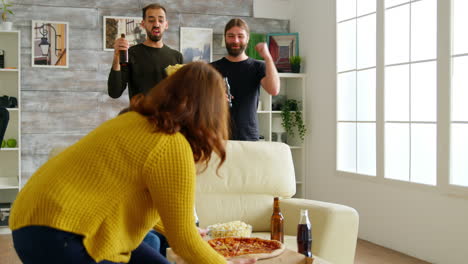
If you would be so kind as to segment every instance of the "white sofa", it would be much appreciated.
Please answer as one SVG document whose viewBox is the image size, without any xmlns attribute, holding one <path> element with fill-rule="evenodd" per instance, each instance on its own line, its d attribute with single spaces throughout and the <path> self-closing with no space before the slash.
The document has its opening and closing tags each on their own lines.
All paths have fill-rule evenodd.
<svg viewBox="0 0 468 264">
<path fill-rule="evenodd" d="M 274 142 L 255 142 L 229 141 L 227 147 L 227 160 L 219 170 L 220 178 L 216 174 L 216 170 L 219 159 L 214 154 L 207 169 L 197 177 L 196 207 L 202 228 L 212 224 L 241 220 L 253 226 L 253 236 L 269 238 L 270 222 L 274 197 L 280 197 L 280 207 L 285 219 L 284 226 L 286 246 L 293 250 L 297 250 L 295 234 L 300 214 L 300 209 L 308 209 L 312 226 L 313 242 L 312 253 L 334 264 L 353 264 L 357 239 L 359 217 L 355 209 L 343 205 L 304 199 L 291 198 L 295 193 L 295 176 L 293 162 L 290 148 L 286 144 Z M 53 157 L 65 148 L 60 147 L 52 150 L 49 157 Z"/>
<path fill-rule="evenodd" d="M 284 217 L 285 242 L 287 247 L 293 250 L 297 250 L 296 239 L 296 233 L 300 215 L 300 209 L 308 209 L 312 226 L 313 242 L 312 250 L 314 254 L 334 264 L 353 264 L 357 239 L 359 217 L 355 209 L 343 205 L 304 199 L 291 198 L 295 193 L 296 189 L 294 167 L 290 148 L 286 144 L 274 142 L 253 142 L 229 141 L 227 147 L 227 160 L 219 170 L 220 178 L 216 174 L 216 170 L 219 159 L 216 157 L 211 160 L 208 168 L 198 176 L 197 182 L 196 205 L 201 227 L 205 227 L 212 224 L 241 220 L 253 226 L 253 235 L 269 239 L 270 221 L 274 196 L 280 197 L 280 207 Z"/>
</svg>

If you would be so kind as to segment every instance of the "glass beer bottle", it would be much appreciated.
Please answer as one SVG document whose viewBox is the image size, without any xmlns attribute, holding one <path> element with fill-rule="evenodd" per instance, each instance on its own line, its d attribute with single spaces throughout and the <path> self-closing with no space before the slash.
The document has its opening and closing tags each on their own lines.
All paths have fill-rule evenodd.
<svg viewBox="0 0 468 264">
<path fill-rule="evenodd" d="M 273 213 L 271 217 L 271 240 L 276 240 L 281 242 L 282 244 L 284 241 L 284 231 L 283 233 L 284 218 L 281 212 L 279 204 L 279 199 L 280 198 L 276 197 L 274 198 Z"/>
<path fill-rule="evenodd" d="M 199 220 L 196 210 L 195 206 L 194 208 L 195 225 L 198 227 L 199 227 Z"/>
<path fill-rule="evenodd" d="M 119 62 L 121 66 L 126 67 L 128 64 L 128 50 L 120 50 L 119 53 Z M 121 38 L 125 38 L 125 34 L 122 33 L 121 36 Z"/>
<path fill-rule="evenodd" d="M 297 244 L 298 252 L 306 256 L 307 257 L 312 257 L 311 246 L 312 248 L 312 239 L 311 224 L 309 220 L 308 214 L 308 210 L 302 208 L 301 213 L 300 220 L 297 229 Z"/>
</svg>

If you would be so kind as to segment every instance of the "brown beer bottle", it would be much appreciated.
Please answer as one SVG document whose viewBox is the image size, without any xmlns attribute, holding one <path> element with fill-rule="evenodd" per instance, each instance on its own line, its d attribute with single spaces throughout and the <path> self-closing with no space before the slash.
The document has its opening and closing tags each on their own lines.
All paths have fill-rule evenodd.
<svg viewBox="0 0 468 264">
<path fill-rule="evenodd" d="M 119 53 L 119 61 L 121 62 L 119 62 L 121 66 L 126 67 L 128 64 L 128 50 L 120 50 Z M 125 34 L 122 33 L 121 36 L 121 38 L 125 38 Z"/>
<path fill-rule="evenodd" d="M 312 257 L 311 246 L 312 248 L 312 239 L 311 224 L 308 217 L 308 210 L 304 209 L 302 209 L 300 219 L 297 230 L 297 244 L 298 252 L 306 256 L 307 257 Z"/>
<path fill-rule="evenodd" d="M 271 240 L 276 240 L 281 242 L 282 244 L 284 241 L 284 231 L 283 233 L 284 218 L 280 210 L 279 203 L 279 199 L 280 198 L 276 197 L 274 198 L 273 213 L 271 217 Z"/>
<path fill-rule="evenodd" d="M 196 210 L 195 206 L 194 208 L 195 225 L 198 227 L 199 227 L 199 220 Z"/>
</svg>

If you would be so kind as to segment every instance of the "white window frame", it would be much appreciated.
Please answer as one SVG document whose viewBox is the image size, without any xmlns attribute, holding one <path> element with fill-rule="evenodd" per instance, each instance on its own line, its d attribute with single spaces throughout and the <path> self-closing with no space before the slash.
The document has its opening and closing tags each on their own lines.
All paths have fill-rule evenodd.
<svg viewBox="0 0 468 264">
<path fill-rule="evenodd" d="M 351 69 L 347 69 L 339 72 L 337 70 L 337 84 L 338 82 L 338 75 L 353 72 L 355 73 L 356 81 L 355 79 L 356 85 L 356 101 L 357 103 L 357 95 L 358 73 L 366 70 L 375 69 L 377 74 L 377 60 L 375 66 L 358 67 L 358 61 L 356 57 L 355 67 Z M 358 49 L 357 45 L 358 39 L 358 19 L 367 17 L 375 14 L 377 20 L 377 16 L 376 12 L 369 12 L 367 13 L 361 14 L 357 16 L 340 21 L 341 23 L 350 21 L 355 20 L 356 26 L 356 53 L 358 56 Z M 375 124 L 377 131 L 377 116 L 375 121 L 371 121 L 347 120 L 338 121 L 338 117 L 337 115 L 336 125 L 336 129 L 338 128 L 338 124 L 356 124 L 356 138 L 359 136 L 357 134 L 357 126 L 360 124 Z M 357 155 L 358 150 L 358 146 L 356 145 L 356 171 L 358 168 L 358 163 L 359 163 Z M 360 174 L 368 177 L 375 177 L 375 175 Z M 338 151 L 338 144 L 335 149 L 336 154 Z M 356 103 L 356 114 L 357 116 L 357 108 L 358 108 Z M 336 167 L 339 165 L 335 162 Z M 356 139 L 356 144 L 359 141 Z M 352 173 L 354 174 L 358 174 L 360 173 Z M 377 101 L 376 104 L 377 106 Z M 376 169 L 377 170 L 377 166 Z"/>
<path fill-rule="evenodd" d="M 437 128 L 437 182 L 435 186 L 406 181 L 396 180 L 385 178 L 384 173 L 384 164 L 385 160 L 384 153 L 385 126 L 384 111 L 384 74 L 385 70 L 384 53 L 384 15 L 385 11 L 384 0 L 377 0 L 377 11 L 376 26 L 377 32 L 376 51 L 377 55 L 376 68 L 376 160 L 376 176 L 371 177 L 367 175 L 336 170 L 336 175 L 342 177 L 365 181 L 414 190 L 418 190 L 455 197 L 468 198 L 468 187 L 460 186 L 449 184 L 450 170 L 450 129 L 452 122 L 450 116 L 451 76 L 452 66 L 452 57 L 456 57 L 451 55 L 452 45 L 452 0 L 437 0 L 437 86 L 437 118 L 436 122 Z M 335 22 L 335 33 L 337 33 L 337 28 L 338 22 Z M 335 129 L 338 125 L 338 119 L 336 116 Z M 337 164 L 337 155 L 335 155 L 335 169 Z M 338 80 L 338 71 L 336 71 L 336 80 Z M 337 133 L 334 140 L 337 145 Z M 338 65 L 338 57 L 336 56 L 336 65 Z M 410 2 L 416 2 L 421 0 L 413 0 Z"/>
</svg>

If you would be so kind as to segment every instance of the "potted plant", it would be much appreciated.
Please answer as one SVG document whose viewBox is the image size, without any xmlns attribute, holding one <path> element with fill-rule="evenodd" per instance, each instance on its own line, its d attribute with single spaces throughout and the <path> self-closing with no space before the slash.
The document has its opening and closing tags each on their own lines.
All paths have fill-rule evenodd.
<svg viewBox="0 0 468 264">
<path fill-rule="evenodd" d="M 2 0 L 2 29 L 5 30 L 11 30 L 12 28 L 12 22 L 8 21 L 7 20 L 7 15 L 8 13 L 12 15 L 14 15 L 13 11 L 9 8 L 13 5 L 7 3 L 6 0 Z"/>
<path fill-rule="evenodd" d="M 282 124 L 289 136 L 294 136 L 295 132 L 294 133 L 294 128 L 296 128 L 300 139 L 304 140 L 305 133 L 307 132 L 305 125 L 302 118 L 302 112 L 299 107 L 300 101 L 293 99 L 287 99 L 283 105 L 281 109 Z"/>
<path fill-rule="evenodd" d="M 300 68 L 302 59 L 301 56 L 291 56 L 289 59 L 291 66 L 291 71 L 294 73 L 298 73 L 300 72 Z"/>
</svg>

